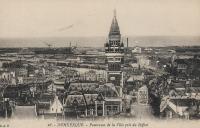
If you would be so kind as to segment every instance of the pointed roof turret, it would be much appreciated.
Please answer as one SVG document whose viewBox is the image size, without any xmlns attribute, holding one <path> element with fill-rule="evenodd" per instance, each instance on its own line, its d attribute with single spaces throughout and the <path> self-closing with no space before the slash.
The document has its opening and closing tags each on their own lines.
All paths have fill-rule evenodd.
<svg viewBox="0 0 200 128">
<path fill-rule="evenodd" d="M 117 20 L 116 15 L 116 10 L 114 10 L 114 15 L 110 29 L 109 36 L 116 35 L 120 35 L 120 32 Z"/>
</svg>

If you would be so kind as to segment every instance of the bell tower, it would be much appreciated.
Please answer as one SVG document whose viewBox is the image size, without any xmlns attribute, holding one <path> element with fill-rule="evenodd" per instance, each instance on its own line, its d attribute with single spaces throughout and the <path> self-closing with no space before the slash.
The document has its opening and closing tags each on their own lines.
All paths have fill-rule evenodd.
<svg viewBox="0 0 200 128">
<path fill-rule="evenodd" d="M 114 18 L 113 16 L 112 22 L 109 33 L 107 42 L 105 44 L 105 53 L 106 57 L 107 71 L 107 82 L 109 83 L 113 83 L 115 86 L 117 90 L 119 97 L 122 97 L 123 79 L 123 70 L 122 72 L 124 61 L 124 45 L 122 41 L 121 40 L 121 36 L 120 31 L 117 20 L 116 11 L 115 9 L 114 12 Z"/>
</svg>

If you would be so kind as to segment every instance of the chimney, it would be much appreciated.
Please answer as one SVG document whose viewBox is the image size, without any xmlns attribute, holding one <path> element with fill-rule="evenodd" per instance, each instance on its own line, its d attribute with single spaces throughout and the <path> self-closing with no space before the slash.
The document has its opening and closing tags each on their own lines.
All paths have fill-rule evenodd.
<svg viewBox="0 0 200 128">
<path fill-rule="evenodd" d="M 127 53 L 128 51 L 128 45 L 129 41 L 128 43 L 128 37 L 127 40 Z"/>
</svg>

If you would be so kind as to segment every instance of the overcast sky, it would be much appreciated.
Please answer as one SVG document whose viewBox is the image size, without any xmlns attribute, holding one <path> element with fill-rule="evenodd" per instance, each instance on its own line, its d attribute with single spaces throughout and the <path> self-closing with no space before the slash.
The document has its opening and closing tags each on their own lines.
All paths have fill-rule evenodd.
<svg viewBox="0 0 200 128">
<path fill-rule="evenodd" d="M 200 36 L 200 0 L 0 0 L 0 37 L 68 37 L 103 36 L 107 36 L 111 23 L 114 7 L 117 11 L 117 17 L 122 35 L 127 36 L 146 36 L 150 35 L 173 36 Z"/>
</svg>

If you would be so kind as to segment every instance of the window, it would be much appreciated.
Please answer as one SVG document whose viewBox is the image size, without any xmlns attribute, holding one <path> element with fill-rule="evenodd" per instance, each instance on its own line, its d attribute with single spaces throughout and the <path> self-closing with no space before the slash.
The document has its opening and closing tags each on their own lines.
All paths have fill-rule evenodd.
<svg viewBox="0 0 200 128">
<path fill-rule="evenodd" d="M 113 110 L 114 112 L 118 112 L 118 106 L 113 106 Z"/>
<path fill-rule="evenodd" d="M 111 106 L 107 106 L 107 111 L 111 111 Z"/>
<path fill-rule="evenodd" d="M 108 58 L 108 61 L 113 61 L 113 58 Z"/>
<path fill-rule="evenodd" d="M 115 58 L 116 61 L 120 61 L 122 59 L 120 58 Z"/>
</svg>

